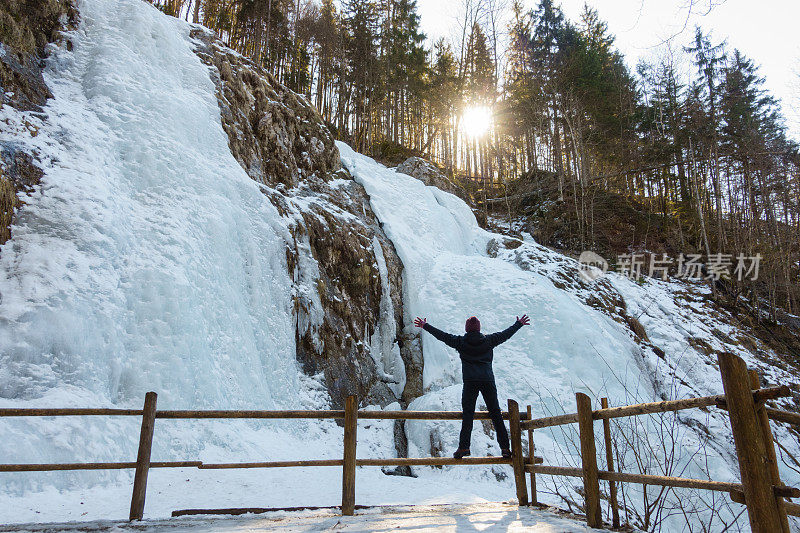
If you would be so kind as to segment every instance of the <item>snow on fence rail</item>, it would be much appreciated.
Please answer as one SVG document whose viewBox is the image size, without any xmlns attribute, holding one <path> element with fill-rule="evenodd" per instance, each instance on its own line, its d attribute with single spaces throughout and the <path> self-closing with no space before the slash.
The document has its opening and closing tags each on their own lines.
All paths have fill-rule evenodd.
<svg viewBox="0 0 800 533">
<path fill-rule="evenodd" d="M 769 419 L 800 426 L 800 414 L 765 407 L 764 401 L 791 395 L 788 386 L 760 388 L 757 372 L 748 370 L 743 360 L 732 353 L 721 353 L 718 358 L 725 395 L 721 395 L 641 404 L 609 408 L 606 398 L 601 399 L 602 409 L 592 410 L 590 397 L 582 393 L 576 393 L 577 413 L 532 419 L 530 404 L 526 413 L 520 413 L 517 402 L 510 399 L 502 418 L 509 420 L 512 457 L 420 458 L 356 459 L 357 419 L 459 420 L 462 413 L 449 411 L 358 411 L 356 396 L 348 396 L 344 410 L 305 411 L 246 411 L 156 410 L 157 394 L 147 392 L 143 410 L 78 408 L 60 409 L 1 408 L 0 416 L 142 416 L 142 422 L 137 461 L 113 463 L 0 464 L 0 472 L 106 469 L 136 468 L 129 519 L 138 520 L 143 516 L 148 470 L 152 468 L 191 467 L 208 469 L 342 466 L 342 515 L 352 515 L 355 507 L 356 466 L 481 465 L 508 464 L 512 466 L 519 505 L 527 505 L 529 501 L 525 472 L 531 476 L 531 503 L 536 504 L 536 474 L 583 477 L 586 519 L 589 527 L 601 527 L 599 480 L 609 481 L 613 526 L 620 526 L 615 482 L 729 492 L 732 501 L 746 505 L 752 532 L 789 532 L 788 515 L 800 516 L 800 505 L 788 502 L 784 498 L 800 497 L 800 489 L 785 486 L 780 479 Z M 728 410 L 742 482 L 738 483 L 619 472 L 615 472 L 612 454 L 606 453 L 607 470 L 598 469 L 593 423 L 602 419 L 606 451 L 611 449 L 610 419 L 713 406 Z M 344 453 L 341 459 L 206 464 L 199 461 L 151 462 L 150 457 L 156 418 L 171 419 L 251 418 L 260 419 L 344 419 Z M 534 455 L 533 430 L 573 423 L 579 424 L 581 468 L 540 464 L 544 461 Z M 174 515 L 229 511 L 233 513 L 248 511 L 244 509 L 212 510 L 175 511 Z M 524 455 L 522 444 L 522 431 L 528 431 L 528 454 Z M 489 412 L 476 412 L 476 419 L 489 419 Z"/>
</svg>

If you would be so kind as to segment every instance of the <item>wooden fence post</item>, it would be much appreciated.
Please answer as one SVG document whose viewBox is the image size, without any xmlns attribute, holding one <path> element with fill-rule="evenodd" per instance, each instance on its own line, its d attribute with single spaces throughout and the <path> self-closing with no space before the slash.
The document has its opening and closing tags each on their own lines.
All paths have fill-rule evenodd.
<svg viewBox="0 0 800 533">
<path fill-rule="evenodd" d="M 356 396 L 348 396 L 345 405 L 344 432 L 343 470 L 342 487 L 342 503 L 341 510 L 343 516 L 351 516 L 354 514 L 355 498 L 356 458 L 358 402 Z"/>
<path fill-rule="evenodd" d="M 718 359 L 739 466 L 741 479 L 750 525 L 753 533 L 765 533 L 782 531 L 782 524 L 774 491 L 761 429 L 756 414 L 752 390 L 746 365 L 742 359 L 728 351 L 719 354 Z"/>
<path fill-rule="evenodd" d="M 535 473 L 531 470 L 530 474 L 531 492 L 531 499 L 530 504 L 534 505 L 538 504 L 537 490 Z M 535 447 L 533 437 L 533 430 L 528 428 L 529 457 L 530 457 L 531 464 L 534 464 L 535 456 Z M 532 407 L 528 404 L 527 409 L 528 420 L 532 420 Z"/>
<path fill-rule="evenodd" d="M 512 465 L 514 474 L 518 504 L 522 506 L 528 505 L 528 496 L 525 478 L 525 471 L 524 458 L 522 448 L 520 420 L 519 407 L 516 401 L 509 399 L 508 404 L 510 434 L 512 457 Z"/>
<path fill-rule="evenodd" d="M 612 444 L 609 419 L 603 419 L 603 427 L 606 452 L 606 457 L 607 467 L 609 472 L 615 472 L 614 468 Z M 617 487 L 615 481 L 609 481 L 609 496 L 612 513 L 612 527 L 618 528 L 620 524 L 617 496 Z M 601 398 L 601 408 L 605 409 L 609 407 L 607 398 Z"/>
<path fill-rule="evenodd" d="M 760 427 L 765 449 L 768 464 L 773 486 L 783 486 L 780 476 L 773 438 L 768 415 L 763 404 L 761 405 L 756 405 L 756 415 Z M 781 496 L 776 496 L 776 503 L 781 521 L 783 533 L 789 533 L 789 523 L 784 500 Z M 749 370 L 751 390 L 757 390 L 761 388 L 759 374 L 754 370 Z"/>
<path fill-rule="evenodd" d="M 150 464 L 151 453 L 157 402 L 157 394 L 153 392 L 147 392 L 145 397 L 135 473 L 129 520 L 142 520 L 145 502 L 147 481 Z"/>
<path fill-rule="evenodd" d="M 594 436 L 592 415 L 591 400 L 587 395 L 579 392 L 576 397 L 580 442 L 585 498 L 585 508 L 588 527 L 598 528 L 602 527 L 602 519 L 600 505 L 599 482 L 595 440 Z"/>
</svg>

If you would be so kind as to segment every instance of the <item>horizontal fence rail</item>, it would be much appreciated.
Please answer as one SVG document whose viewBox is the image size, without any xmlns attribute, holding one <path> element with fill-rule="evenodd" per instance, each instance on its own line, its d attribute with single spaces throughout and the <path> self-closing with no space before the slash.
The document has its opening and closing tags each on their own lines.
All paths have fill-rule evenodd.
<svg viewBox="0 0 800 533">
<path fill-rule="evenodd" d="M 482 465 L 513 465 L 514 458 L 499 457 L 467 457 L 460 459 L 447 457 L 395 458 L 367 458 L 359 459 L 355 457 L 355 425 L 358 420 L 462 420 L 461 411 L 401 411 L 357 410 L 355 397 L 348 397 L 345 410 L 156 410 L 156 393 L 146 394 L 144 409 L 89 408 L 0 408 L 0 417 L 119 416 L 135 416 L 143 418 L 137 462 L 100 462 L 45 464 L 0 464 L 0 472 L 43 472 L 54 471 L 135 469 L 134 488 L 131 504 L 130 520 L 139 520 L 143 515 L 147 476 L 149 468 L 243 469 L 258 468 L 312 467 L 344 467 L 343 479 L 350 478 L 348 486 L 343 488 L 343 514 L 353 514 L 354 505 L 355 466 L 459 466 Z M 204 463 L 200 461 L 180 461 L 160 462 L 150 461 L 153 433 L 153 424 L 156 419 L 336 419 L 345 420 L 345 459 L 320 459 L 227 463 Z M 527 413 L 521 416 L 515 402 L 509 401 L 509 406 L 515 409 L 515 413 L 501 412 L 504 420 L 514 420 L 516 424 L 529 418 Z M 519 465 L 531 465 L 543 462 L 540 457 L 522 457 Z M 474 419 L 487 420 L 491 418 L 487 411 L 477 411 Z"/>
<path fill-rule="evenodd" d="M 20 472 L 49 471 L 85 470 L 122 469 L 135 469 L 138 462 L 98 462 L 96 463 L 73 463 L 51 464 L 0 464 L 0 472 Z M 149 466 L 151 468 L 201 467 L 202 462 L 198 461 L 176 461 L 174 462 L 151 462 Z"/>
<path fill-rule="evenodd" d="M 96 415 L 111 416 L 143 416 L 143 410 L 127 409 L 86 408 L 85 408 L 0 408 L 0 417 L 18 417 L 41 416 L 92 416 Z"/>
<path fill-rule="evenodd" d="M 155 419 L 345 419 L 344 410 L 323 410 L 317 411 L 305 410 L 156 410 Z M 127 409 L 58 408 L 47 409 L 36 408 L 0 408 L 0 417 L 59 416 L 143 416 L 143 410 Z M 462 415 L 460 411 L 384 411 L 362 410 L 358 412 L 358 419 L 445 420 L 460 420 Z M 490 414 L 486 411 L 475 411 L 475 419 L 490 420 Z M 503 420 L 509 420 L 508 412 L 502 412 Z M 527 420 L 527 415 L 520 414 L 522 420 Z"/>
<path fill-rule="evenodd" d="M 577 412 L 533 419 L 531 405 L 522 413 L 517 402 L 510 400 L 502 418 L 509 421 L 511 457 L 482 457 L 356 458 L 357 420 L 460 420 L 463 413 L 456 411 L 396 411 L 358 410 L 356 397 L 348 397 L 343 410 L 156 410 L 156 393 L 147 393 L 143 409 L 83 408 L 0 408 L 0 417 L 113 416 L 139 416 L 142 422 L 137 462 L 103 462 L 48 464 L 0 464 L 0 472 L 33 472 L 112 469 L 136 469 L 129 519 L 138 521 L 143 515 L 147 478 L 149 468 L 195 468 L 207 470 L 300 467 L 342 467 L 342 514 L 349 515 L 362 506 L 355 505 L 356 467 L 508 465 L 512 468 L 519 505 L 528 505 L 526 474 L 530 476 L 531 502 L 536 503 L 536 474 L 582 478 L 587 525 L 602 528 L 599 481 L 609 482 L 609 498 L 615 528 L 620 525 L 615 483 L 624 483 L 728 492 L 732 501 L 746 506 L 751 527 L 754 532 L 789 532 L 788 515 L 800 516 L 800 506 L 783 499 L 800 497 L 800 489 L 785 486 L 780 479 L 769 420 L 800 426 L 800 414 L 764 406 L 765 401 L 790 396 L 792 391 L 786 386 L 760 388 L 757 373 L 748 370 L 744 362 L 733 354 L 723 353 L 718 356 L 725 394 L 614 407 L 608 407 L 607 399 L 601 399 L 601 409 L 592 410 L 590 397 L 576 393 Z M 155 419 L 335 419 L 344 421 L 344 452 L 342 458 L 251 462 L 211 463 L 190 460 L 162 462 L 150 461 Z M 742 482 L 728 482 L 614 471 L 610 423 L 612 419 L 709 407 L 721 408 L 729 413 Z M 545 465 L 542 458 L 534 455 L 534 430 L 575 423 L 579 427 L 581 467 Z M 603 422 L 607 470 L 599 469 L 593 424 L 599 420 Z M 240 515 L 253 509 L 206 510 Z M 475 419 L 490 420 L 489 412 L 475 412 Z M 522 448 L 522 434 L 527 430 L 528 454 Z"/>
<path fill-rule="evenodd" d="M 725 395 L 711 396 L 637 404 L 628 406 L 601 409 L 592 411 L 592 420 L 599 420 L 653 414 L 683 410 L 687 409 L 720 406 L 725 404 Z M 578 422 L 578 413 L 573 413 L 534 419 L 522 423 L 521 428 L 526 429 L 538 429 L 569 424 Z M 753 392 L 753 398 L 755 403 L 791 395 L 790 387 L 784 385 L 762 389 Z M 800 415 L 781 411 L 789 416 L 785 418 L 793 419 L 795 424 L 800 424 Z M 777 410 L 768 408 L 766 412 L 777 412 Z M 781 419 L 775 417 L 776 421 Z"/>
<path fill-rule="evenodd" d="M 597 470 L 599 480 L 635 483 L 650 485 L 685 488 L 693 488 L 727 492 L 741 490 L 743 486 L 739 483 L 734 483 L 705 480 L 641 474 L 634 474 Z M 525 467 L 527 471 L 539 474 L 570 477 L 583 477 L 583 468 L 545 465 L 532 465 Z"/>
<path fill-rule="evenodd" d="M 792 412 L 786 411 L 770 408 L 765 408 L 765 410 L 769 418 L 769 419 L 778 421 L 786 423 L 793 425 L 800 426 L 800 414 Z"/>
<path fill-rule="evenodd" d="M 742 483 L 722 482 L 709 480 L 642 474 L 617 472 L 598 470 L 598 478 L 602 480 L 629 483 L 680 488 L 691 488 L 725 492 L 742 492 L 743 487 Z M 583 477 L 583 472 L 582 468 L 544 465 L 527 465 L 526 471 L 538 474 L 573 477 Z M 774 487 L 775 494 L 782 497 L 800 497 L 800 489 L 789 487 Z"/>
</svg>

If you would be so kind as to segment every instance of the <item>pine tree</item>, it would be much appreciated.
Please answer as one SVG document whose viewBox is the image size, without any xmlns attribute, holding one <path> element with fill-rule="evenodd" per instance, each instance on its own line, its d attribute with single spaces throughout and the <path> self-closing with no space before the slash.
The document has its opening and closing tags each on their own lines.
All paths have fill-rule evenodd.
<svg viewBox="0 0 800 533">
<path fill-rule="evenodd" d="M 397 0 L 393 2 L 392 17 L 386 37 L 385 49 L 387 70 L 386 77 L 392 103 L 390 110 L 390 123 L 392 127 L 392 140 L 401 143 L 406 142 L 404 128 L 409 110 L 419 99 L 422 95 L 427 64 L 427 57 L 423 45 L 426 37 L 420 30 L 420 20 L 416 10 L 416 0 Z"/>
<path fill-rule="evenodd" d="M 432 62 L 429 68 L 430 75 L 425 97 L 430 107 L 431 113 L 432 130 L 423 150 L 425 152 L 438 135 L 440 139 L 440 148 L 443 153 L 442 159 L 447 169 L 452 169 L 454 165 L 452 121 L 456 113 L 455 103 L 460 100 L 456 59 L 451 48 L 444 39 L 440 39 L 434 44 Z"/>
<path fill-rule="evenodd" d="M 343 53 L 342 32 L 340 20 L 333 0 L 323 0 L 320 8 L 319 15 L 314 26 L 314 33 L 313 40 L 316 44 L 317 77 L 315 103 L 326 122 L 331 123 L 332 121 L 335 83 L 338 77 L 337 73 L 341 68 L 340 63 Z"/>
<path fill-rule="evenodd" d="M 468 105 L 492 105 L 496 98 L 495 89 L 496 85 L 495 72 L 495 66 L 492 54 L 489 48 L 486 36 L 481 26 L 475 22 L 469 37 L 466 58 L 465 74 L 466 78 L 465 97 Z"/>
<path fill-rule="evenodd" d="M 717 146 L 718 130 L 719 132 L 718 106 L 720 75 L 725 59 L 725 42 L 712 46 L 710 35 L 704 34 L 699 26 L 696 28 L 694 45 L 684 49 L 695 55 L 695 63 L 700 77 L 699 94 L 705 95 L 709 122 L 707 129 L 710 135 L 706 138 L 697 140 L 703 149 L 702 155 L 707 154 L 712 163 L 710 171 L 717 216 L 717 238 L 719 247 L 725 247 L 725 242 L 722 215 L 722 193 L 719 174 L 720 173 Z"/>
<path fill-rule="evenodd" d="M 347 60 L 347 76 L 339 80 L 340 95 L 339 122 L 341 129 L 348 130 L 347 125 L 352 126 L 351 133 L 352 142 L 357 150 L 367 151 L 372 142 L 373 95 L 375 90 L 375 75 L 379 72 L 377 31 L 379 15 L 375 2 L 358 0 L 348 0 L 344 7 L 347 34 L 345 40 L 345 48 Z M 349 111 L 348 101 L 352 103 L 352 112 Z"/>
</svg>

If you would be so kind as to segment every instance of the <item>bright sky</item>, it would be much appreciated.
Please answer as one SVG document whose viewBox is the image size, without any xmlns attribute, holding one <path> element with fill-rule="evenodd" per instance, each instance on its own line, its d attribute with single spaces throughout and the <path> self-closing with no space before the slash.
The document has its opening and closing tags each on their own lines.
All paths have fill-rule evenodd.
<svg viewBox="0 0 800 533">
<path fill-rule="evenodd" d="M 696 0 L 693 12 L 689 14 L 689 0 L 587 0 L 588 4 L 597 10 L 616 38 L 616 43 L 633 69 L 640 58 L 652 59 L 664 53 L 665 47 L 658 45 L 675 34 L 673 50 L 679 50 L 692 41 L 695 23 L 712 34 L 713 43 L 726 39 L 729 51 L 736 47 L 757 64 L 771 94 L 780 100 L 791 136 L 800 142 L 800 37 L 798 27 L 800 19 L 800 0 L 711 0 L 715 4 L 711 12 L 707 13 L 709 0 Z M 431 38 L 452 37 L 459 34 L 460 26 L 457 18 L 464 0 L 417 0 L 424 32 Z M 585 0 L 560 0 L 562 9 L 567 17 L 577 23 Z M 537 0 L 525 0 L 525 6 L 535 7 Z M 686 65 L 685 72 L 694 72 L 692 65 Z"/>
</svg>

